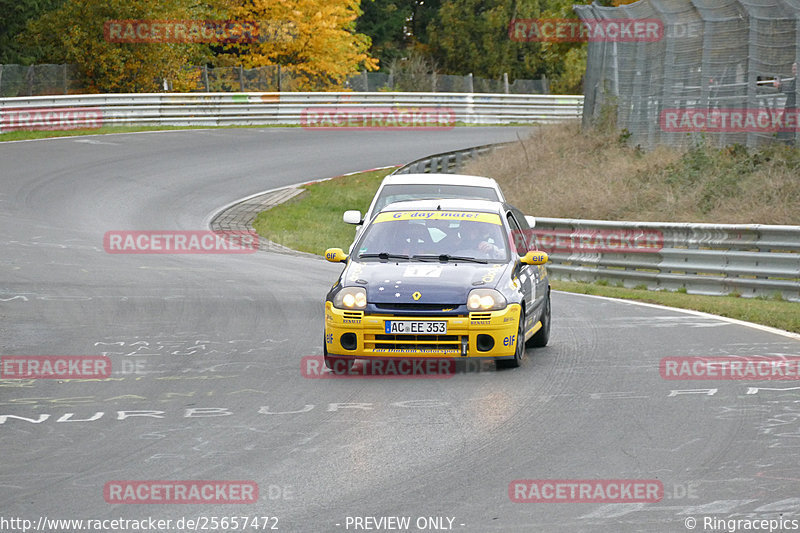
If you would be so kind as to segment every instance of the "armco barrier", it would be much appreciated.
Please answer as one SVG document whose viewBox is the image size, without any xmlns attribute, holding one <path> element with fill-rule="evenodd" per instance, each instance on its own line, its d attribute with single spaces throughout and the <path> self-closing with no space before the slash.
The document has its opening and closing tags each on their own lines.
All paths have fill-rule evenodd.
<svg viewBox="0 0 800 533">
<path fill-rule="evenodd" d="M 595 233 L 620 231 L 661 233 L 663 245 L 654 251 L 618 253 L 606 251 L 595 252 L 579 250 L 558 251 L 551 254 L 550 272 L 558 279 L 621 282 L 628 287 L 645 285 L 650 289 L 678 290 L 683 288 L 690 293 L 715 295 L 737 293 L 743 296 L 770 296 L 778 293 L 786 300 L 800 301 L 800 226 L 790 226 L 747 224 L 716 224 L 625 222 L 547 218 L 537 218 L 536 231 L 552 231 L 566 234 L 574 232 L 590 236 Z"/>
<path fill-rule="evenodd" d="M 631 287 L 645 285 L 650 289 L 685 290 L 689 293 L 717 295 L 737 293 L 747 297 L 780 295 L 787 300 L 800 301 L 800 226 L 745 224 L 708 224 L 586 220 L 537 217 L 534 231 L 540 235 L 560 235 L 565 242 L 576 242 L 580 244 L 571 250 L 556 250 L 549 254 L 548 269 L 554 279 L 589 281 L 603 280 Z M 425 157 L 399 168 L 395 173 L 457 172 L 468 159 L 503 145 L 487 145 Z M 598 235 L 614 236 L 615 231 L 627 235 L 660 235 L 659 246 L 645 251 L 633 250 L 622 252 L 594 249 L 593 238 Z M 581 238 L 586 239 L 585 246 L 581 246 Z"/>
<path fill-rule="evenodd" d="M 490 94 L 476 93 L 402 93 L 374 92 L 370 93 L 330 92 L 294 93 L 174 93 L 73 95 L 0 98 L 0 129 L 3 123 L 3 116 L 11 112 L 62 109 L 75 110 L 89 108 L 100 113 L 102 125 L 164 125 L 189 126 L 264 125 L 298 125 L 302 123 L 303 111 L 312 108 L 346 109 L 361 110 L 368 108 L 398 109 L 435 108 L 450 113 L 458 123 L 471 124 L 550 123 L 580 118 L 584 96 Z M 51 116 L 29 124 L 31 128 L 48 128 L 47 120 L 56 120 Z"/>
</svg>

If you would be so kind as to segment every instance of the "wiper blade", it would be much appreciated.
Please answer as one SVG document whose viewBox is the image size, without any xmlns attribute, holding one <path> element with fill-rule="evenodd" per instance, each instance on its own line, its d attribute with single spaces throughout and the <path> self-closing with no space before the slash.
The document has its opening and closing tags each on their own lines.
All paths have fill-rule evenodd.
<svg viewBox="0 0 800 533">
<path fill-rule="evenodd" d="M 460 256 L 445 254 L 435 255 L 431 254 L 429 255 L 415 255 L 410 258 L 413 260 L 436 260 L 444 262 L 455 261 L 473 262 L 477 263 L 486 264 L 489 262 L 487 260 L 479 259 L 474 257 Z"/>
<path fill-rule="evenodd" d="M 359 259 L 366 258 L 378 258 L 382 260 L 399 259 L 405 260 L 409 260 L 411 258 L 407 255 L 393 254 L 386 252 L 379 253 L 362 254 L 358 256 Z"/>
</svg>

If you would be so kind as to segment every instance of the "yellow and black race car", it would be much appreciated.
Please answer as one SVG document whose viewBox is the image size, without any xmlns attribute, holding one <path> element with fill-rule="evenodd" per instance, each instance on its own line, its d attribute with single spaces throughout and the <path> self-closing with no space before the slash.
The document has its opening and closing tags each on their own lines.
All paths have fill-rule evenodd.
<svg viewBox="0 0 800 533">
<path fill-rule="evenodd" d="M 326 297 L 324 349 L 326 366 L 337 372 L 349 371 L 355 359 L 400 358 L 495 359 L 498 366 L 518 367 L 525 356 L 526 347 L 545 346 L 548 341 L 551 317 L 549 283 L 546 270 L 547 254 L 536 250 L 536 240 L 522 213 L 508 204 L 492 201 L 457 199 L 395 202 L 382 209 L 361 233 L 349 257 L 339 247 L 326 250 L 325 258 L 332 262 L 344 262 L 346 266 Z"/>
</svg>

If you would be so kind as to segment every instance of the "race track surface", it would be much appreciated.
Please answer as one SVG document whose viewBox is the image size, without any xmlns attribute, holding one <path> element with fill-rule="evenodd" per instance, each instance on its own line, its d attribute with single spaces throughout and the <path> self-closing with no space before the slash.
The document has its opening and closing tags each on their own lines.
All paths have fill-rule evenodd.
<svg viewBox="0 0 800 533">
<path fill-rule="evenodd" d="M 108 355 L 114 369 L 110 380 L 0 380 L 0 531 L 21 531 L 1 519 L 171 519 L 173 526 L 154 531 L 183 531 L 174 525 L 179 518 L 277 517 L 277 530 L 295 532 L 454 530 L 468 532 L 589 531 L 593 532 L 666 531 L 705 531 L 703 518 L 797 520 L 800 507 L 800 390 L 787 381 L 667 381 L 659 375 L 659 360 L 671 356 L 800 356 L 800 339 L 704 316 L 586 296 L 554 292 L 551 344 L 528 352 L 528 359 L 520 369 L 496 371 L 493 364 L 444 379 L 309 379 L 300 372 L 303 357 L 322 355 L 323 298 L 342 267 L 318 259 L 265 252 L 245 255 L 187 255 L 107 254 L 102 237 L 109 230 L 204 230 L 214 212 L 232 201 L 267 189 L 368 168 L 403 163 L 435 152 L 516 139 L 515 128 L 457 128 L 448 132 L 338 132 L 267 128 L 132 134 L 0 144 L 0 355 Z M 259 485 L 259 500 L 253 504 L 107 504 L 103 486 L 113 480 L 252 480 Z M 661 481 L 665 497 L 658 503 L 514 503 L 508 486 L 517 479 L 628 479 Z M 408 529 L 371 521 L 364 518 L 410 517 Z"/>
</svg>

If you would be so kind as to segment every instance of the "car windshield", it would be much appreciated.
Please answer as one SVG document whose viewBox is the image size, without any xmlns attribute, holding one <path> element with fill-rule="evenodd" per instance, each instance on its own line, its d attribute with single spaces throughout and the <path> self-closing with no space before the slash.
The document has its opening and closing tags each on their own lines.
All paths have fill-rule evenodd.
<svg viewBox="0 0 800 533">
<path fill-rule="evenodd" d="M 357 245 L 357 258 L 367 260 L 471 261 L 486 262 L 504 262 L 508 260 L 508 245 L 501 219 L 497 214 L 459 211 L 392 211 L 380 213 L 368 227 Z"/>
<path fill-rule="evenodd" d="M 427 183 L 421 184 L 387 185 L 382 188 L 371 211 L 373 214 L 380 212 L 383 208 L 391 203 L 402 201 L 422 199 L 434 199 L 457 198 L 478 199 L 494 201 L 500 201 L 496 189 L 489 187 L 461 185 L 452 185 Z"/>
</svg>

